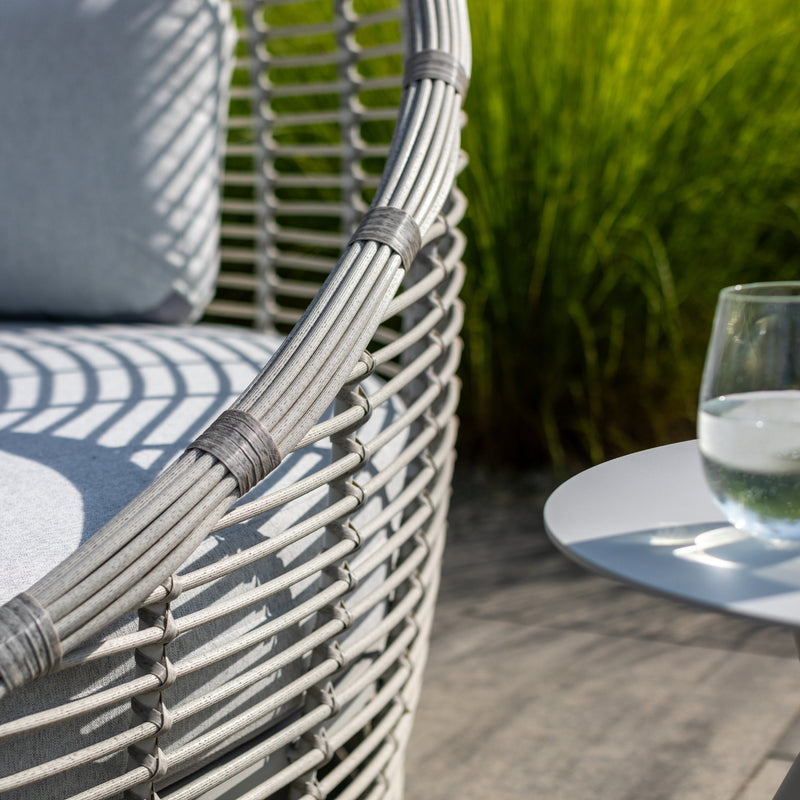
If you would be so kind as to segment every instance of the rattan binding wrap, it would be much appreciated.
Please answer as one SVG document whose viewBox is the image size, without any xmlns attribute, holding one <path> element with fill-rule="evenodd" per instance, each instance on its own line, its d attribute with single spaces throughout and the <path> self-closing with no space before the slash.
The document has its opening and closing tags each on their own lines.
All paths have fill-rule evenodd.
<svg viewBox="0 0 800 800">
<path fill-rule="evenodd" d="M 226 466 L 237 482 L 240 496 L 247 493 L 281 463 L 281 457 L 270 434 L 255 417 L 236 409 L 228 409 L 189 447 L 210 454 Z"/>
<path fill-rule="evenodd" d="M 424 50 L 411 55 L 406 64 L 404 79 L 404 85 L 408 86 L 412 83 L 426 79 L 441 80 L 453 86 L 457 93 L 461 95 L 466 95 L 469 83 L 469 79 L 461 63 L 452 54 L 439 50 Z"/>
<path fill-rule="evenodd" d="M 376 207 L 368 211 L 349 240 L 348 245 L 360 241 L 371 241 L 386 245 L 399 255 L 404 269 L 409 269 L 421 246 L 421 236 L 418 225 L 410 215 L 400 209 L 389 207 Z"/>
<path fill-rule="evenodd" d="M 7 687 L 18 688 L 40 676 L 47 675 L 60 665 L 61 657 L 61 648 L 57 634 L 47 613 L 29 594 L 21 593 L 0 608 L 0 679 Z"/>
</svg>

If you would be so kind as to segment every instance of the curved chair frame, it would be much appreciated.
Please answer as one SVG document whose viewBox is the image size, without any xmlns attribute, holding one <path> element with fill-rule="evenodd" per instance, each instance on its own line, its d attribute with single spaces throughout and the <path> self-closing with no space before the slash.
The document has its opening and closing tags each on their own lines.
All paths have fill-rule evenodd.
<svg viewBox="0 0 800 800">
<path fill-rule="evenodd" d="M 120 652 L 150 654 L 134 688 L 123 687 L 122 697 L 159 712 L 168 648 L 177 633 L 169 604 L 189 587 L 211 581 L 319 528 L 327 529 L 324 554 L 301 569 L 331 575 L 326 587 L 302 613 L 331 611 L 300 648 L 316 653 L 309 675 L 293 690 L 306 699 L 302 716 L 236 758 L 160 796 L 174 798 L 200 797 L 260 758 L 302 738 L 306 745 L 296 759 L 245 795 L 264 798 L 292 784 L 297 797 L 378 797 L 402 791 L 402 757 L 419 686 L 438 578 L 453 456 L 461 311 L 457 295 L 462 282 L 463 239 L 456 229 L 465 205 L 453 182 L 463 160 L 460 152 L 461 106 L 470 70 L 470 41 L 464 0 L 411 0 L 407 5 L 404 89 L 386 165 L 369 209 L 349 239 L 337 263 L 274 357 L 236 402 L 134 501 L 54 570 L 0 609 L 0 697 L 54 671 Z M 405 487 L 383 517 L 400 515 L 403 522 L 376 558 L 393 553 L 394 571 L 365 606 L 388 603 L 385 619 L 366 639 L 337 650 L 336 639 L 365 609 L 346 607 L 346 597 L 360 579 L 347 564 L 366 532 L 354 530 L 347 521 L 369 496 L 403 470 Z M 80 797 L 155 797 L 155 787 L 181 771 L 180 757 L 166 765 L 157 743 L 166 719 L 158 713 L 142 714 L 123 741 L 95 745 L 28 774 L 0 778 L 0 787 L 14 789 L 123 747 L 138 755 L 119 779 L 89 790 Z M 214 532 L 272 510 L 325 483 L 331 488 L 327 509 L 262 547 L 188 575 L 178 572 L 202 540 Z M 332 697 L 331 680 L 377 640 L 385 648 L 364 677 L 376 687 L 375 698 L 330 740 L 321 729 L 343 701 Z M 254 502 L 236 502 L 292 452 L 326 438 L 332 441 L 332 462 L 302 484 L 282 489 Z M 397 394 L 404 400 L 404 416 L 372 442 L 360 442 L 356 431 L 374 406 Z M 92 697 L 26 718 L 0 722 L 0 741 L 80 713 L 97 700 Z M 355 478 L 373 452 L 402 431 L 413 433 L 399 462 L 364 485 Z M 144 609 L 139 633 L 97 643 L 96 636 L 126 612 Z M 246 5 L 252 54 L 267 34 L 257 3 Z M 374 370 L 387 381 L 370 397 L 359 385 Z M 350 3 L 340 3 L 343 20 L 355 20 Z M 261 101 L 262 124 L 269 115 L 268 103 Z M 333 402 L 334 415 L 319 422 Z"/>
</svg>

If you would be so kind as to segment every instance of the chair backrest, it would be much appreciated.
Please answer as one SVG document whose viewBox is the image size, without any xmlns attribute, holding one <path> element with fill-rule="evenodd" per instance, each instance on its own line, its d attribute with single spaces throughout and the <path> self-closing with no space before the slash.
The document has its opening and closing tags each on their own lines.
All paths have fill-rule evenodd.
<svg viewBox="0 0 800 800">
<path fill-rule="evenodd" d="M 240 31 L 229 111 L 226 156 L 223 176 L 221 266 L 216 295 L 206 313 L 209 320 L 237 321 L 287 332 L 294 324 L 336 264 L 353 231 L 369 207 L 380 184 L 390 149 L 402 90 L 408 43 L 403 36 L 409 23 L 407 4 L 396 0 L 303 0 L 271 3 L 236 2 Z M 458 11 L 448 25 L 458 24 Z"/>
<path fill-rule="evenodd" d="M 404 756 L 421 683 L 443 549 L 456 431 L 463 239 L 457 228 L 466 204 L 454 181 L 464 161 L 459 149 L 462 101 L 470 68 L 468 25 L 464 0 L 430 0 L 399 5 L 391 0 L 252 0 L 233 4 L 240 35 L 231 98 L 222 206 L 222 273 L 206 318 L 291 331 L 273 358 L 234 405 L 141 495 L 52 573 L 0 610 L 0 679 L 0 718 L 0 739 L 33 751 L 69 723 L 87 734 L 54 759 L 0 777 L 0 796 L 25 797 L 28 785 L 58 787 L 62 775 L 83 770 L 87 783 L 79 798 L 308 798 L 401 797 Z M 274 519 L 274 534 L 218 561 L 206 551 L 202 565 L 190 564 L 197 546 L 256 518 Z M 121 676 L 113 686 L 89 687 L 84 698 L 70 698 L 59 682 L 64 674 L 105 660 Z M 212 649 L 181 650 L 181 642 L 210 626 L 236 628 L 243 612 L 256 610 L 264 620 Z M 4 717 L 2 697 L 37 689 L 37 675 L 52 697 L 47 710 Z M 266 477 L 280 463 L 321 445 L 328 457 L 302 476 Z M 203 731 L 165 753 L 170 728 L 203 713 L 210 721 Z M 105 736 L 100 710 L 130 707 L 130 727 Z M 211 689 L 170 703 L 183 681 L 224 673 Z M 128 766 L 112 777 L 92 778 L 93 766 L 128 752 Z M 108 632 L 118 619 L 138 608 L 138 631 Z M 270 487 L 255 500 L 239 499 L 258 482 Z M 309 510 L 294 516 L 292 509 L 321 493 Z"/>
</svg>

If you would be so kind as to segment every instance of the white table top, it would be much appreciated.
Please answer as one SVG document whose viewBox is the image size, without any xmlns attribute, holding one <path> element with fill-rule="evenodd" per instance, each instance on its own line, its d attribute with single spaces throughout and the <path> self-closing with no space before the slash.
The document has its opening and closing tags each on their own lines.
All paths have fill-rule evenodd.
<svg viewBox="0 0 800 800">
<path fill-rule="evenodd" d="M 569 556 L 588 568 L 639 587 L 718 610 L 800 628 L 800 544 L 774 542 L 753 538 L 729 526 L 713 501 L 704 479 L 696 440 L 636 453 L 598 465 L 566 481 L 549 497 L 544 510 L 545 526 L 553 542 Z"/>
</svg>

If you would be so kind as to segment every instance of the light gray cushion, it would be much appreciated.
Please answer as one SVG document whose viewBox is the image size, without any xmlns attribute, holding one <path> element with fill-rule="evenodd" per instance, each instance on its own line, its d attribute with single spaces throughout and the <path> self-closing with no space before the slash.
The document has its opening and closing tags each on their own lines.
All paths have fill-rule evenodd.
<svg viewBox="0 0 800 800">
<path fill-rule="evenodd" d="M 246 387 L 280 342 L 279 336 L 220 326 L 166 327 L 151 325 L 32 325 L 0 323 L 0 537 L 0 602 L 24 590 L 72 551 L 138 492 L 175 457 Z M 132 678 L 131 665 L 117 657 L 66 670 L 0 701 L 0 721 Z M 310 596 L 318 589 L 318 574 L 259 605 L 183 635 L 168 647 L 173 661 L 211 649 L 263 624 Z M 179 618 L 212 602 L 237 595 L 249 587 L 261 585 L 322 549 L 322 531 L 284 548 L 249 570 L 187 593 L 174 604 Z M 60 755 L 70 747 L 125 729 L 131 711 L 124 708 L 98 712 L 56 729 L 37 733 L 36 746 L 5 743 L 6 763 L 19 767 Z M 287 507 L 209 537 L 183 572 L 265 540 L 317 509 L 327 498 L 326 486 Z M 299 676 L 305 664 L 300 662 L 286 668 L 229 701 L 175 725 L 161 745 L 167 753 Z M 286 646 L 298 632 L 277 635 L 257 649 L 179 680 L 166 694 L 170 708 L 207 692 Z M 246 497 L 250 500 L 328 464 L 330 449 L 324 442 L 287 458 L 276 472 Z M 59 796 L 71 796 L 84 779 L 113 776 L 125 767 L 124 756 L 76 770 L 58 778 Z M 367 440 L 393 420 L 401 409 L 392 404 L 376 408 L 362 435 Z M 400 489 L 396 480 L 360 510 L 354 521 L 372 516 Z M 284 718 L 295 706 L 285 706 L 244 733 L 225 740 L 215 752 L 225 750 L 248 733 Z M 390 465 L 402 442 L 377 452 L 370 471 Z M 373 591 L 386 574 L 386 564 L 355 589 L 359 597 Z M 390 528 L 368 541 L 353 563 L 371 554 L 390 534 Z M 20 795 L 37 800 L 54 796 L 52 782 Z M 373 625 L 384 613 L 380 607 L 359 622 L 359 626 Z M 132 615 L 117 630 L 136 630 Z"/>
<path fill-rule="evenodd" d="M 225 0 L 80 0 L 2 0 L 0 10 L 0 315 L 60 319 L 130 319 L 175 322 L 197 318 L 210 298 L 218 268 L 220 152 L 235 34 Z"/>
</svg>

